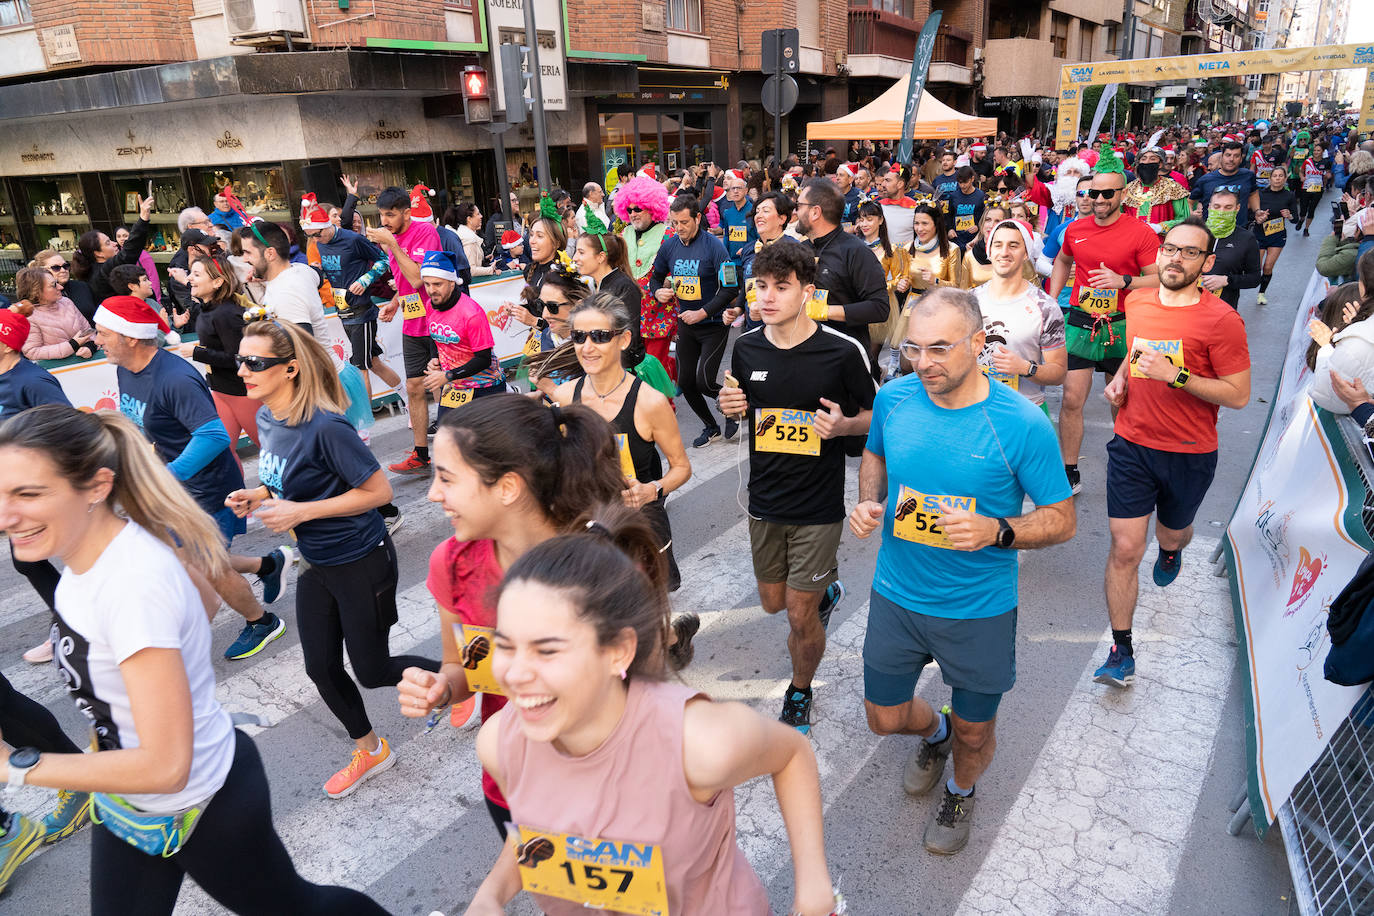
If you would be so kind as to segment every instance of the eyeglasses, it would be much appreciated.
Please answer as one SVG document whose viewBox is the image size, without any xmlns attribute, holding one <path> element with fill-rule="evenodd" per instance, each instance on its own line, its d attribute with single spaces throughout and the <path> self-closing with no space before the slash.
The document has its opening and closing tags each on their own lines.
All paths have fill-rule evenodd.
<svg viewBox="0 0 1374 916">
<path fill-rule="evenodd" d="M 1169 243 L 1160 244 L 1158 251 L 1167 259 L 1180 255 L 1186 260 L 1192 261 L 1210 254 L 1209 250 L 1191 246 L 1179 246 Z"/>
<path fill-rule="evenodd" d="M 1099 198 L 1110 200 L 1114 197 L 1119 189 L 1110 188 L 1104 189 L 1088 189 L 1087 193 L 1088 197 L 1095 200 Z"/>
<path fill-rule="evenodd" d="M 64 261 L 55 265 L 49 265 L 48 270 L 52 272 L 66 271 L 70 268 L 68 262 Z"/>
<path fill-rule="evenodd" d="M 552 314 L 557 315 L 561 307 L 564 303 L 556 301 L 549 301 L 537 298 L 531 303 L 539 310 Z"/>
<path fill-rule="evenodd" d="M 978 328 L 961 338 L 950 344 L 928 346 L 924 347 L 908 341 L 903 341 L 900 346 L 901 353 L 907 357 L 908 361 L 914 364 L 918 362 L 922 355 L 927 355 L 934 362 L 945 362 L 959 345 L 967 341 L 982 328 Z"/>
<path fill-rule="evenodd" d="M 570 332 L 571 340 L 576 345 L 581 345 L 589 339 L 595 344 L 602 345 L 610 343 L 621 332 L 605 329 L 599 329 L 588 331 L 574 329 Z"/>
<path fill-rule="evenodd" d="M 1088 189 L 1077 189 L 1075 193 L 1078 198 L 1088 198 Z"/>
<path fill-rule="evenodd" d="M 639 207 L 635 206 L 627 206 L 627 212 L 632 214 L 637 213 L 644 212 L 644 208 Z"/>
<path fill-rule="evenodd" d="M 289 363 L 294 357 L 269 357 L 236 355 L 234 359 L 239 367 L 247 367 L 250 372 L 259 373 L 272 367 Z"/>
</svg>

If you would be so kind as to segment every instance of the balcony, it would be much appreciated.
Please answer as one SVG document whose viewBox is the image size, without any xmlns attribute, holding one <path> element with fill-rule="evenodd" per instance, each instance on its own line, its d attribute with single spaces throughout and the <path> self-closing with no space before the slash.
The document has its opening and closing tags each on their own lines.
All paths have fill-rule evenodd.
<svg viewBox="0 0 1374 916">
<path fill-rule="evenodd" d="M 852 76 L 898 79 L 909 73 L 917 39 L 922 23 L 907 17 L 885 11 L 865 8 L 851 8 L 849 14 L 848 68 Z M 949 25 L 941 25 L 936 36 L 928 82 L 932 84 L 947 83 L 968 86 L 972 84 L 970 49 L 973 36 L 968 32 Z"/>
</svg>

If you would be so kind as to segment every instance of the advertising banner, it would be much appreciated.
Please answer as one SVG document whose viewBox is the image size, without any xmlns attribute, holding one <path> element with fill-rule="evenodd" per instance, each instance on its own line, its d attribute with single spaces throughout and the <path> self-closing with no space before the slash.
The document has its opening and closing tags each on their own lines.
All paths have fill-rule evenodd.
<svg viewBox="0 0 1374 916">
<path fill-rule="evenodd" d="M 1324 680 L 1322 666 L 1330 644 L 1326 623 L 1331 603 L 1374 545 L 1360 521 L 1365 487 L 1332 415 L 1316 408 L 1307 393 L 1312 377 L 1305 360 L 1308 342 L 1307 323 L 1318 312 L 1327 290 L 1325 280 L 1315 272 L 1293 327 L 1269 421 L 1247 483 L 1228 526 L 1223 544 L 1229 569 L 1239 646 L 1248 667 L 1247 742 L 1250 759 L 1249 797 L 1255 824 L 1263 832 L 1364 690 L 1342 687 Z"/>
</svg>

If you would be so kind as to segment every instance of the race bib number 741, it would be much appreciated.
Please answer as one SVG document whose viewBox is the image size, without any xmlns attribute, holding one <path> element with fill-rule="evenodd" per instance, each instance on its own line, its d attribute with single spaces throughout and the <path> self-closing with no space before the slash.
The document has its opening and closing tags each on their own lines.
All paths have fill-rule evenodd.
<svg viewBox="0 0 1374 916">
<path fill-rule="evenodd" d="M 516 855 L 522 886 L 528 892 L 570 901 L 591 909 L 646 916 L 667 916 L 668 910 L 662 850 L 654 844 L 621 842 L 534 829 L 520 825 Z"/>
</svg>

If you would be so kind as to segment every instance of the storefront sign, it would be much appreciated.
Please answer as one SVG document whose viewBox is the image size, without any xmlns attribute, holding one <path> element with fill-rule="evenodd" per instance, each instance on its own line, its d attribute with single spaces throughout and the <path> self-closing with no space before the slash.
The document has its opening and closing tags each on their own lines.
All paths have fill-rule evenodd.
<svg viewBox="0 0 1374 916">
<path fill-rule="evenodd" d="M 533 2 L 536 22 L 542 24 L 562 23 L 564 14 L 561 0 L 486 0 L 489 28 L 495 45 L 510 43 L 523 45 L 525 41 L 525 27 L 524 2 Z M 536 29 L 540 63 L 540 78 L 545 111 L 564 111 L 568 109 L 565 52 L 561 29 Z M 491 83 L 496 91 L 496 102 L 500 108 L 505 109 L 502 81 L 493 79 Z"/>
<path fill-rule="evenodd" d="M 233 135 L 230 131 L 226 130 L 222 137 L 216 138 L 216 145 L 217 149 L 241 149 L 243 146 L 243 141 Z"/>
<path fill-rule="evenodd" d="M 49 65 L 79 62 L 83 59 L 76 38 L 74 25 L 66 24 L 42 29 L 42 38 L 45 55 Z"/>
<path fill-rule="evenodd" d="M 373 132 L 373 139 L 380 141 L 402 140 L 406 138 L 407 133 L 407 129 L 390 126 L 383 120 L 378 120 L 376 129 Z"/>
<path fill-rule="evenodd" d="M 46 150 L 41 150 L 35 144 L 30 151 L 20 153 L 20 161 L 26 163 L 34 163 L 51 162 L 56 160 L 56 153 Z"/>
</svg>

